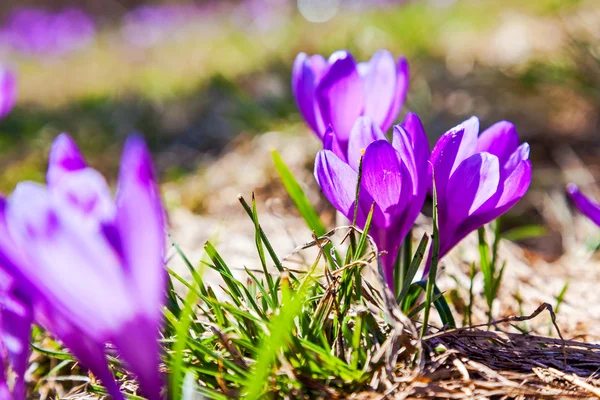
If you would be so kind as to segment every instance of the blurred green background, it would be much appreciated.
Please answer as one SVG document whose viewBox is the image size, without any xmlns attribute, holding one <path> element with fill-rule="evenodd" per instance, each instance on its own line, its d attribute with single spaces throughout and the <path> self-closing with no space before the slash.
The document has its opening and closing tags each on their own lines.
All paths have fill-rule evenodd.
<svg viewBox="0 0 600 400">
<path fill-rule="evenodd" d="M 204 161 L 226 150 L 233 139 L 275 130 L 313 140 L 296 109 L 290 89 L 290 70 L 297 52 L 329 54 L 338 49 L 350 49 L 360 61 L 368 59 L 379 47 L 407 57 L 411 68 L 411 85 L 404 111 L 416 111 L 423 119 L 432 143 L 444 131 L 472 115 L 480 116 L 483 128 L 502 118 L 515 123 L 523 140 L 531 142 L 534 180 L 528 199 L 512 213 L 523 222 L 539 222 L 541 217 L 535 207 L 541 193 L 563 190 L 565 168 L 581 158 L 593 175 L 600 175 L 598 121 L 600 101 L 600 3 L 596 0 L 506 0 L 368 1 L 326 1 L 334 10 L 320 9 L 316 16 L 300 12 L 295 0 L 255 0 L 223 3 L 197 2 L 193 4 L 202 11 L 166 29 L 160 42 L 135 46 L 123 38 L 123 21 L 127 14 L 146 2 L 89 1 L 52 2 L 51 9 L 77 5 L 95 17 L 97 34 L 89 45 L 71 53 L 53 57 L 25 55 L 6 49 L 0 52 L 1 61 L 19 73 L 19 100 L 13 112 L 0 123 L 0 189 L 7 193 L 21 179 L 43 180 L 49 144 L 58 132 L 67 131 L 75 137 L 94 166 L 114 177 L 123 139 L 134 130 L 144 133 L 150 143 L 163 181 L 176 181 L 201 169 Z M 2 2 L 0 16 L 5 19 L 16 6 L 48 7 L 44 1 Z M 310 22 L 307 18 L 330 18 L 325 22 Z M 304 5 L 316 7 L 320 2 L 303 1 Z M 153 6 L 171 4 L 153 2 Z"/>
</svg>

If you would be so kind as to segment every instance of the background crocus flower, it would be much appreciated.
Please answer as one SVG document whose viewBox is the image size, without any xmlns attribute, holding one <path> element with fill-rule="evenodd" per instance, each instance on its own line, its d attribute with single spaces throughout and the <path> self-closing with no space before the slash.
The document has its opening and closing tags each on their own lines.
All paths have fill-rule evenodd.
<svg viewBox="0 0 600 400">
<path fill-rule="evenodd" d="M 0 119 L 4 118 L 12 109 L 16 101 L 17 94 L 16 83 L 16 79 L 14 74 L 8 69 L 0 66 Z"/>
<path fill-rule="evenodd" d="M 435 146 L 431 155 L 431 164 L 433 168 L 438 204 L 440 252 L 440 257 L 444 255 L 468 234 L 503 214 L 525 195 L 531 180 L 531 165 L 529 159 L 529 147 L 527 143 L 520 144 L 517 132 L 513 124 L 505 121 L 496 123 L 478 136 L 479 128 L 479 121 L 475 116 L 443 134 Z"/>
<path fill-rule="evenodd" d="M 401 57 L 396 61 L 388 50 L 378 50 L 368 62 L 357 64 L 349 51 L 336 51 L 327 61 L 320 55 L 307 56 L 304 52 L 296 57 L 292 74 L 292 87 L 295 98 L 301 113 L 312 130 L 322 139 L 327 129 L 331 125 L 343 154 L 348 151 L 348 143 L 353 125 L 357 118 L 364 115 L 370 117 L 383 132 L 387 131 L 396 119 L 405 99 L 409 81 L 408 61 Z"/>
<path fill-rule="evenodd" d="M 567 186 L 567 192 L 572 199 L 575 205 L 579 210 L 582 213 L 591 220 L 597 225 L 600 226 L 600 205 L 586 196 L 581 193 L 579 189 L 575 184 L 572 183 Z"/>
<path fill-rule="evenodd" d="M 55 139 L 51 152 L 46 187 L 30 182 L 20 183 L 10 197 L 3 203 L 0 225 L 0 260 L 17 281 L 29 286 L 36 320 L 70 348 L 83 364 L 99 376 L 115 398 L 122 398 L 107 366 L 103 351 L 105 343 L 112 342 L 133 373 L 137 375 L 142 390 L 149 399 L 161 399 L 162 380 L 158 372 L 159 357 L 158 337 L 165 294 L 165 271 L 164 262 L 165 240 L 163 212 L 147 148 L 140 137 L 132 137 L 126 143 L 121 164 L 116 201 L 112 197 L 106 182 L 100 173 L 88 167 L 75 144 L 66 134 Z"/>
<path fill-rule="evenodd" d="M 374 122 L 365 119 L 357 121 L 353 134 L 351 147 L 358 149 L 360 143 L 365 143 L 357 220 L 357 225 L 363 228 L 370 209 L 374 203 L 374 212 L 370 233 L 377 245 L 379 250 L 388 252 L 382 258 L 386 280 L 392 289 L 394 265 L 399 248 L 406 235 L 414 223 L 423 205 L 429 185 L 429 173 L 428 168 L 429 148 L 426 135 L 417 115 L 409 114 L 402 125 L 395 125 L 392 144 L 387 141 Z M 318 152 L 315 162 L 315 176 L 324 194 L 336 209 L 349 219 L 353 220 L 355 204 L 355 196 L 358 174 L 356 170 L 329 148 Z M 374 131 L 382 137 L 374 141 L 370 140 Z M 360 158 L 360 150 L 356 150 L 357 164 Z"/>
<path fill-rule="evenodd" d="M 0 35 L 0 41 L 5 42 L 14 50 L 27 55 L 52 56 L 59 56 L 84 47 L 88 45 L 94 37 L 96 32 L 95 24 L 91 16 L 77 8 L 66 8 L 60 11 L 53 12 L 38 8 L 23 7 L 14 9 L 8 16 Z"/>
</svg>

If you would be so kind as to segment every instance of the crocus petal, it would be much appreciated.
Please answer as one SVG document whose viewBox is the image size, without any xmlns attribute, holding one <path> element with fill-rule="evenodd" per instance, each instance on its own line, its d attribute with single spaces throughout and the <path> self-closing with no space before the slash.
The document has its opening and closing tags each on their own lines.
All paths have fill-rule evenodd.
<svg viewBox="0 0 600 400">
<path fill-rule="evenodd" d="M 49 158 L 49 165 L 47 175 L 47 182 L 50 186 L 55 184 L 67 173 L 85 168 L 86 168 L 86 163 L 77 146 L 71 137 L 64 133 L 58 136 L 54 141 L 51 148 Z"/>
<path fill-rule="evenodd" d="M 322 150 L 317 153 L 315 161 L 315 166 L 314 175 L 323 193 L 333 206 L 345 216 L 349 220 L 353 219 L 358 175 L 349 165 L 344 162 L 332 152 L 328 150 Z M 362 214 L 362 220 L 364 221 L 366 215 Z M 361 214 L 360 208 L 358 213 Z"/>
<path fill-rule="evenodd" d="M 386 130 L 389 128 L 388 121 L 389 116 L 396 100 L 397 76 L 395 60 L 390 52 L 386 50 L 378 50 L 372 57 L 362 70 L 362 77 L 364 81 L 365 99 L 364 115 L 369 116 L 381 129 Z"/>
<path fill-rule="evenodd" d="M 385 136 L 375 121 L 369 117 L 364 116 L 357 119 L 352 129 L 348 145 L 348 157 L 347 161 L 354 170 L 358 170 L 360 160 L 368 145 L 377 140 L 386 140 Z"/>
<path fill-rule="evenodd" d="M 400 111 L 405 102 L 408 90 L 410 78 L 409 66 L 407 60 L 401 56 L 398 60 L 396 68 L 397 74 L 394 103 L 389 110 L 388 116 L 382 126 L 382 131 L 387 131 L 397 118 Z"/>
<path fill-rule="evenodd" d="M 457 238 L 454 233 L 458 226 L 483 205 L 497 192 L 500 179 L 500 169 L 497 157 L 489 153 L 476 153 L 463 161 L 448 182 L 445 198 L 438 202 L 439 210 L 440 242 L 440 255 L 446 254 L 461 238 Z"/>
<path fill-rule="evenodd" d="M 19 265 L 21 273 L 40 290 L 49 301 L 64 315 L 69 315 L 73 323 L 98 340 L 104 339 L 109 332 L 117 327 L 125 320 L 131 319 L 132 311 L 128 297 L 128 285 L 123 278 L 120 262 L 116 254 L 100 234 L 92 235 L 77 216 L 67 210 L 55 209 L 45 188 L 35 184 L 26 182 L 18 185 L 15 191 L 8 200 L 6 211 L 6 219 L 8 231 L 18 247 L 27 248 L 30 261 Z"/>
<path fill-rule="evenodd" d="M 326 131 L 323 137 L 323 149 L 332 151 L 336 155 L 345 162 L 347 162 L 347 155 L 342 149 L 336 135 L 331 126 L 329 126 Z"/>
<path fill-rule="evenodd" d="M 407 205 L 406 201 L 412 190 L 408 172 L 405 167 L 400 161 L 398 153 L 387 140 L 378 140 L 368 145 L 363 158 L 363 163 L 361 187 L 368 192 L 376 204 L 376 211 L 381 210 L 382 214 L 375 212 L 373 217 L 377 226 L 381 228 L 388 226 L 395 222 Z"/>
<path fill-rule="evenodd" d="M 29 340 L 31 328 L 33 320 L 31 305 L 22 299 L 15 293 L 8 293 L 3 294 L 0 304 L 2 327 L 0 331 L 2 335 L 2 341 L 6 348 L 11 366 L 16 376 L 16 379 L 13 386 L 13 395 L 15 399 L 20 399 L 25 398 L 25 383 L 24 378 L 27 367 L 27 363 L 29 355 Z"/>
<path fill-rule="evenodd" d="M 104 345 L 98 342 L 90 340 L 88 335 L 65 322 L 58 324 L 53 319 L 53 323 L 45 326 L 58 338 L 62 341 L 65 346 L 80 362 L 83 366 L 93 372 L 99 378 L 109 394 L 116 400 L 124 400 L 125 398 L 118 387 L 108 366 L 104 352 Z"/>
<path fill-rule="evenodd" d="M 519 138 L 515 126 L 511 123 L 507 121 L 501 121 L 496 123 L 481 133 L 478 139 L 477 146 L 477 152 L 488 152 L 497 156 L 501 165 L 504 165 L 508 159 L 515 151 L 519 145 Z"/>
<path fill-rule="evenodd" d="M 410 176 L 411 182 L 415 183 L 419 183 L 419 172 L 417 168 L 414 150 L 410 135 L 401 125 L 394 126 L 392 145 L 398 153 L 400 158 L 405 164 Z M 420 187 L 416 184 L 412 186 L 412 194 L 415 195 Z"/>
<path fill-rule="evenodd" d="M 503 174 L 508 177 L 522 162 L 529 159 L 530 151 L 530 147 L 528 143 L 523 143 L 511 154 L 503 165 L 502 164 L 503 170 Z"/>
<path fill-rule="evenodd" d="M 529 160 L 522 160 L 512 172 L 502 183 L 502 193 L 496 206 L 496 210 L 500 212 L 498 216 L 505 212 L 509 208 L 511 207 L 524 196 L 528 189 L 531 181 L 531 164 Z"/>
<path fill-rule="evenodd" d="M 7 69 L 0 67 L 0 118 L 5 117 L 12 109 L 16 101 L 17 93 L 16 84 L 16 80 L 15 76 L 12 72 Z"/>
<path fill-rule="evenodd" d="M 109 188 L 104 177 L 96 170 L 89 168 L 84 168 L 67 173 L 59 180 L 49 187 L 51 195 L 55 204 L 70 211 L 77 211 L 85 224 L 92 231 L 100 229 L 100 224 L 104 222 L 110 222 L 115 218 L 116 210 L 112 196 Z"/>
<path fill-rule="evenodd" d="M 412 127 L 413 134 L 409 133 L 403 126 L 398 125 L 394 127 L 393 140 L 393 145 L 407 169 L 410 178 L 412 189 L 411 195 L 399 228 L 400 236 L 404 237 L 413 225 L 415 221 L 422 209 L 426 196 L 430 180 L 428 159 L 429 155 L 427 140 L 423 129 L 419 130 Z"/>
<path fill-rule="evenodd" d="M 331 124 L 343 149 L 347 149 L 347 144 L 354 121 L 362 114 L 364 102 L 364 86 L 358 73 L 355 60 L 349 52 L 336 52 L 331 56 L 329 68 L 322 78 L 316 90 L 316 97 L 325 125 Z"/>
<path fill-rule="evenodd" d="M 447 132 L 441 137 L 435 146 L 431 154 L 431 158 L 438 197 L 439 196 L 443 197 L 445 193 L 447 184 L 450 177 L 462 162 L 464 160 L 474 154 L 475 154 L 477 146 L 477 137 L 479 122 L 475 116 L 466 121 Z"/>
<path fill-rule="evenodd" d="M 320 112 L 316 104 L 315 92 L 318 82 L 318 75 L 326 64 L 325 60 L 320 56 L 314 56 L 309 58 L 305 53 L 299 53 L 295 60 L 292 73 L 292 89 L 298 106 L 301 113 L 308 124 L 318 136 L 322 135 L 324 128 Z"/>
<path fill-rule="evenodd" d="M 155 321 L 144 318 L 138 318 L 126 324 L 125 324 L 112 340 L 122 357 L 126 362 L 129 368 L 136 376 L 145 397 L 151 400 L 162 400 L 161 389 L 164 383 L 158 368 L 160 362 L 158 336 L 159 332 Z"/>
<path fill-rule="evenodd" d="M 431 153 L 429 147 L 428 139 L 422 123 L 417 114 L 409 112 L 401 124 L 409 135 L 417 162 L 419 164 L 428 165 L 429 158 Z"/>
<path fill-rule="evenodd" d="M 600 205 L 594 201 L 582 194 L 579 189 L 575 184 L 569 184 L 567 187 L 567 191 L 572 199 L 575 205 L 579 210 L 583 214 L 593 221 L 596 225 L 600 226 Z"/>
<path fill-rule="evenodd" d="M 162 314 L 162 305 L 165 299 L 164 294 L 166 286 L 166 271 L 164 263 L 165 241 L 165 222 L 163 217 L 164 213 L 154 175 L 150 154 L 142 138 L 134 135 L 126 142 L 121 163 L 117 196 L 117 215 L 116 222 L 120 235 L 126 265 L 129 269 L 131 280 L 130 285 L 134 285 L 136 301 L 149 318 L 156 321 Z"/>
</svg>

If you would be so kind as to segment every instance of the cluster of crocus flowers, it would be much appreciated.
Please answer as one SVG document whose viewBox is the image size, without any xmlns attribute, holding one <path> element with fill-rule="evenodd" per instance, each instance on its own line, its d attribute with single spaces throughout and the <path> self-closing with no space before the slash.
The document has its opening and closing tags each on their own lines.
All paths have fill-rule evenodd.
<svg viewBox="0 0 600 400">
<path fill-rule="evenodd" d="M 352 129 L 358 117 L 367 115 L 384 133 L 393 125 L 405 100 L 409 81 L 408 63 L 402 57 L 397 60 L 387 50 L 380 50 L 374 54 L 369 62 L 357 63 L 349 51 L 338 51 L 332 54 L 327 61 L 322 55 L 307 56 L 304 52 L 297 56 L 292 70 L 292 89 L 299 109 L 307 123 L 322 140 L 330 126 L 334 134 L 334 147 L 338 147 L 345 162 Z"/>
<path fill-rule="evenodd" d="M 382 256 L 383 269 L 388 286 L 393 287 L 393 272 L 397 253 L 404 238 L 413 225 L 421 210 L 429 187 L 428 171 L 429 147 L 426 136 L 419 118 L 414 114 L 408 114 L 404 122 L 394 127 L 392 143 L 388 142 L 385 136 L 376 123 L 367 117 L 361 117 L 356 121 L 349 139 L 348 154 L 351 162 L 347 163 L 331 145 L 331 141 L 327 140 L 325 149 L 318 152 L 315 163 L 315 176 L 324 194 L 333 205 L 347 218 L 352 221 L 357 208 L 356 224 L 363 227 L 372 206 L 374 207 L 370 233 L 380 250 L 385 250 L 386 254 Z M 358 207 L 355 207 L 359 163 L 363 152 Z"/>
<path fill-rule="evenodd" d="M 88 166 L 71 138 L 63 134 L 56 139 L 51 149 L 46 186 L 30 182 L 21 182 L 12 194 L 0 202 L 0 264 L 12 282 L 3 301 L 2 326 L 11 330 L 3 332 L 4 353 L 12 360 L 23 361 L 21 350 L 26 350 L 30 326 L 27 311 L 31 310 L 34 319 L 65 344 L 81 363 L 97 375 L 115 399 L 123 399 L 108 367 L 104 353 L 105 344 L 112 343 L 137 378 L 143 393 L 150 399 L 161 399 L 162 380 L 158 368 L 160 359 L 158 339 L 165 297 L 166 273 L 164 265 L 165 240 L 164 211 L 159 196 L 149 153 L 143 140 L 136 136 L 130 138 L 124 148 L 115 200 L 101 174 Z M 4 319 L 8 317 L 22 322 L 19 328 Z M 24 372 L 20 364 L 13 362 L 13 368 L 18 374 Z"/>
<path fill-rule="evenodd" d="M 17 94 L 16 85 L 16 79 L 14 73 L 7 68 L 0 66 L 0 119 L 4 118 L 12 109 L 16 101 Z"/>
<path fill-rule="evenodd" d="M 600 226 L 600 205 L 595 201 L 584 195 L 575 184 L 571 183 L 572 184 L 567 185 L 567 193 L 569 194 L 575 205 L 579 210 L 582 213 L 598 226 Z"/>
<path fill-rule="evenodd" d="M 345 51 L 335 52 L 328 61 L 318 55 L 310 57 L 303 53 L 297 56 L 293 69 L 292 86 L 300 111 L 308 124 L 322 139 L 324 149 L 316 155 L 315 176 L 324 194 L 339 212 L 351 220 L 356 216 L 358 225 L 362 227 L 372 204 L 374 209 L 371 233 L 380 250 L 385 251 L 382 260 L 387 281 L 392 287 L 394 266 L 399 248 L 421 210 L 428 190 L 432 192 L 434 181 L 437 196 L 440 254 L 441 258 L 469 233 L 499 217 L 523 197 L 531 182 L 531 168 L 528 143 L 520 144 L 515 127 L 507 121 L 498 122 L 479 135 L 479 119 L 473 117 L 442 135 L 430 155 L 427 138 L 420 120 L 415 114 L 409 113 L 403 123 L 394 127 L 392 144 L 388 142 L 383 132 L 393 123 L 404 101 L 408 84 L 408 66 L 404 59 L 395 62 L 390 53 L 382 50 L 376 53 L 369 63 L 356 64 L 351 54 Z M 358 208 L 354 206 L 360 157 L 363 161 Z M 428 272 L 429 262 L 423 274 Z"/>
</svg>

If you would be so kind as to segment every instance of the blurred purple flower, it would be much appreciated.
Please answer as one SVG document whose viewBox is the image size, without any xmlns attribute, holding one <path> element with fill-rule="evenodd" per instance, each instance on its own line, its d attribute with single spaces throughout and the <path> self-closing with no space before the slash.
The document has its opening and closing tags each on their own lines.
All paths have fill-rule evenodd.
<svg viewBox="0 0 600 400">
<path fill-rule="evenodd" d="M 367 117 L 362 117 L 357 120 L 349 138 L 349 149 L 353 149 L 351 161 L 360 156 L 360 152 L 364 151 L 357 220 L 357 226 L 363 227 L 372 204 L 375 204 L 370 234 L 374 239 L 380 251 L 385 250 L 388 254 L 381 256 L 386 280 L 393 289 L 393 277 L 394 265 L 399 248 L 406 235 L 414 223 L 423 205 L 430 182 L 428 169 L 429 145 L 421 123 L 417 115 L 409 113 L 403 123 L 394 127 L 392 144 L 388 142 L 376 123 Z M 327 148 L 318 152 L 315 162 L 315 176 L 324 194 L 336 209 L 349 219 L 353 220 L 355 204 L 355 195 L 358 176 L 357 172 L 333 151 Z"/>
<path fill-rule="evenodd" d="M 338 51 L 332 54 L 327 62 L 321 55 L 308 56 L 302 52 L 296 57 L 292 74 L 292 89 L 300 111 L 307 123 L 322 140 L 329 125 L 332 127 L 339 150 L 338 155 L 343 161 L 347 161 L 348 144 L 354 122 L 360 116 L 369 116 L 381 131 L 387 131 L 396 119 L 405 99 L 409 81 L 409 70 L 407 61 L 401 57 L 396 62 L 388 50 L 378 50 L 368 62 L 356 63 L 351 53 L 347 51 Z"/>
<path fill-rule="evenodd" d="M 192 23 L 199 15 L 207 14 L 211 14 L 215 6 L 208 4 L 202 8 L 192 5 L 163 5 L 159 6 L 145 5 L 140 6 L 130 11 L 123 17 L 122 28 L 122 33 L 127 42 L 133 45 L 143 47 L 151 47 L 171 38 L 187 25 Z"/>
<path fill-rule="evenodd" d="M 4 118 L 12 109 L 16 101 L 17 94 L 16 81 L 15 75 L 9 70 L 0 66 L 0 119 Z"/>
<path fill-rule="evenodd" d="M 13 278 L 0 268 L 0 364 L 0 399 L 22 399 L 26 398 L 24 377 L 26 372 L 29 353 L 29 339 L 33 317 L 31 304 L 27 296 L 17 288 Z M 5 373 L 2 369 L 5 365 L 9 365 L 15 376 L 13 384 L 12 395 L 8 386 Z"/>
<path fill-rule="evenodd" d="M 567 191 L 573 201 L 578 210 L 591 220 L 597 225 L 600 226 L 600 205 L 586 196 L 581 193 L 579 189 L 575 184 L 572 183 L 567 186 Z"/>
<path fill-rule="evenodd" d="M 479 121 L 475 116 L 443 134 L 432 151 L 431 159 L 437 194 L 439 223 L 440 257 L 443 256 L 468 234 L 503 214 L 522 198 L 528 189 L 531 179 L 531 165 L 529 159 L 529 147 L 527 143 L 520 144 L 517 132 L 513 124 L 505 121 L 496 123 L 479 135 Z"/>
<path fill-rule="evenodd" d="M 114 398 L 123 399 L 104 358 L 104 344 L 110 341 L 137 377 L 143 392 L 151 399 L 161 399 L 162 380 L 158 370 L 160 348 L 157 340 L 162 319 L 162 308 L 165 298 L 165 275 L 164 258 L 165 244 L 164 217 L 148 150 L 140 137 L 132 137 L 126 143 L 121 164 L 116 201 L 112 198 L 108 185 L 100 173 L 88 167 L 72 139 L 64 134 L 57 137 L 51 149 L 46 187 L 30 182 L 21 182 L 10 197 L 3 201 L 0 216 L 0 262 L 19 284 L 25 287 L 33 305 L 36 321 L 46 328 L 65 344 L 81 362 L 100 378 Z"/>
<path fill-rule="evenodd" d="M 74 8 L 67 8 L 58 12 L 51 12 L 35 8 L 16 8 L 8 17 L 0 34 L 1 40 L 5 42 L 15 50 L 28 55 L 47 56 L 59 56 L 84 47 L 90 43 L 95 35 L 95 25 L 91 17 L 80 9 Z"/>
</svg>

